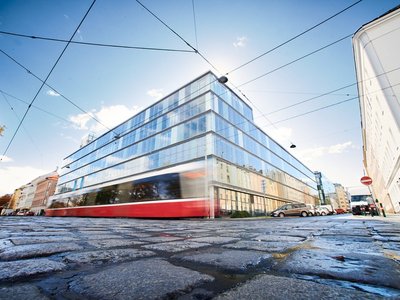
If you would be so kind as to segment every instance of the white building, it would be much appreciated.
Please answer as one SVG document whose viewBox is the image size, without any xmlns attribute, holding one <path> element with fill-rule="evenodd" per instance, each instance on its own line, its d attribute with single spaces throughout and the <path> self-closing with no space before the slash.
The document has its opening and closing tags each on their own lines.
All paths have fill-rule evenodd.
<svg viewBox="0 0 400 300">
<path fill-rule="evenodd" d="M 382 203 L 386 211 L 400 213 L 400 104 L 399 100 L 400 92 L 400 5 L 380 17 L 362 26 L 353 37 L 353 43 L 360 102 L 364 164 L 367 175 L 373 179 L 372 190 L 373 196 Z"/>
<path fill-rule="evenodd" d="M 33 199 L 33 194 L 31 193 L 34 193 L 33 184 L 32 186 L 31 182 L 20 187 L 21 192 L 16 207 L 16 209 L 21 210 L 26 209 L 30 209 L 31 204 Z"/>
</svg>

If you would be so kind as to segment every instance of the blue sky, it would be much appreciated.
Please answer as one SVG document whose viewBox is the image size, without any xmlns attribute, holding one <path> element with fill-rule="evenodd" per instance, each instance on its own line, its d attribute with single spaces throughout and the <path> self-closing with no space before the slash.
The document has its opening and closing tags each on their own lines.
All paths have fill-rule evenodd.
<svg viewBox="0 0 400 300">
<path fill-rule="evenodd" d="M 150 1 L 142 0 L 144 4 L 206 57 L 219 70 L 214 70 L 198 55 L 194 53 L 118 49 L 70 44 L 47 83 L 111 128 L 151 103 L 172 92 L 196 77 L 209 70 L 226 73 L 338 12 L 356 1 L 295 1 L 193 0 Z M 322 171 L 331 181 L 341 183 L 355 194 L 362 188 L 359 179 L 363 175 L 359 109 L 357 99 L 327 109 L 275 124 L 271 124 L 324 106 L 355 97 L 357 93 L 355 86 L 273 114 L 268 113 L 318 95 L 356 82 L 352 46 L 350 38 L 251 83 L 240 86 L 246 82 L 354 32 L 363 25 L 399 4 L 398 1 L 363 0 L 352 8 L 290 43 L 248 65 L 228 74 L 228 86 L 237 85 L 251 101 L 256 123 L 311 169 Z M 0 194 L 12 193 L 14 189 L 42 174 L 60 167 L 63 158 L 78 149 L 81 138 L 90 131 L 100 134 L 106 130 L 45 86 L 39 94 L 9 149 L 0 165 Z M 135 1 L 119 1 L 97 0 L 74 38 L 76 41 L 191 50 L 187 45 L 152 16 Z M 0 31 L 65 39 L 69 39 L 92 1 L 80 1 L 0 0 Z M 4 152 L 28 105 L 20 101 L 31 102 L 41 83 L 0 52 L 0 54 L 0 106 L 0 125 L 6 125 L 4 135 L 0 137 L 0 156 Z M 41 78 L 45 78 L 64 47 L 64 43 L 30 39 L 0 34 L 0 48 Z M 195 8 L 196 30 L 194 25 L 193 4 Z M 298 147 L 289 150 L 291 141 Z M 261 113 L 267 114 L 268 121 Z"/>
</svg>

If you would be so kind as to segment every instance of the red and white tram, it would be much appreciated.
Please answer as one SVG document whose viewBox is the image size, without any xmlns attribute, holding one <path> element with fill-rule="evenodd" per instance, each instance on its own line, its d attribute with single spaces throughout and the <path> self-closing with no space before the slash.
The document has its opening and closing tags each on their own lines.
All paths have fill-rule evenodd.
<svg viewBox="0 0 400 300">
<path fill-rule="evenodd" d="M 146 218 L 173 218 L 196 217 L 210 217 L 210 200 L 205 196 L 206 186 L 206 180 L 204 164 L 198 163 L 191 163 L 159 171 L 153 171 L 140 176 L 134 176 L 94 187 L 90 187 L 75 191 L 55 195 L 49 199 L 48 207 L 46 211 L 46 216 L 57 217 L 123 217 Z M 215 214 L 218 210 L 214 207 Z"/>
</svg>

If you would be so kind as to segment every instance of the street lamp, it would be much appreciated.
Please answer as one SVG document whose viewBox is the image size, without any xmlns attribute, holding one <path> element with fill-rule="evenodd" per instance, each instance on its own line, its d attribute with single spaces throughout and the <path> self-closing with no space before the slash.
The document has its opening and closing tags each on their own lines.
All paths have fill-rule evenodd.
<svg viewBox="0 0 400 300">
<path fill-rule="evenodd" d="M 223 84 L 227 83 L 228 82 L 228 78 L 225 76 L 220 76 L 222 77 L 218 78 L 218 82 L 219 82 Z"/>
</svg>

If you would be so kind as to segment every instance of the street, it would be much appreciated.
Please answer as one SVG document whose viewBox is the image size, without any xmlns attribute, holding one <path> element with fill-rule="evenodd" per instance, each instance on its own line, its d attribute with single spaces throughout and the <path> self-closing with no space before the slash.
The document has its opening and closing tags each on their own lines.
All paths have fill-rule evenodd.
<svg viewBox="0 0 400 300">
<path fill-rule="evenodd" d="M 284 218 L 155 220 L 139 219 L 67 218 L 31 217 L 26 216 L 10 217 L 0 216 L 0 299 L 234 299 L 367 299 L 400 298 L 400 216 L 378 217 L 353 216 L 346 214 L 326 217 Z"/>
</svg>

